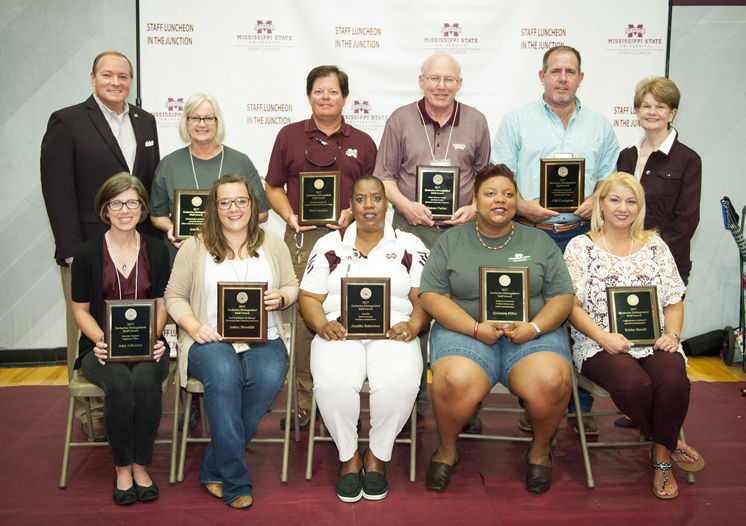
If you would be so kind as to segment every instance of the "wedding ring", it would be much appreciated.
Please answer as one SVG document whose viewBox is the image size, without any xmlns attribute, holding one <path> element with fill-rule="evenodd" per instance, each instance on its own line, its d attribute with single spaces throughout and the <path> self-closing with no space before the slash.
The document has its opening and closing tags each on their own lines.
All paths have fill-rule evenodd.
<svg viewBox="0 0 746 526">
<path fill-rule="evenodd" d="M 402 333 L 404 336 L 404 338 L 407 338 L 408 335 L 407 334 L 405 331 L 402 331 L 401 335 Z"/>
</svg>

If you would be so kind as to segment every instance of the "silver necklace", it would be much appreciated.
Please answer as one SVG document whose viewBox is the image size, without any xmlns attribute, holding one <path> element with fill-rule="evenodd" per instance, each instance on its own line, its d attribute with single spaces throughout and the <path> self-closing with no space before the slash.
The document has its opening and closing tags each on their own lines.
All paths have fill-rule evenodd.
<svg viewBox="0 0 746 526">
<path fill-rule="evenodd" d="M 614 255 L 607 246 L 604 235 L 602 233 L 602 239 L 607 252 L 612 255 Z M 625 259 L 630 257 L 634 246 L 634 241 L 632 238 L 631 243 L 630 250 L 628 255 Z M 614 256 L 617 257 L 623 257 L 621 256 Z"/>
</svg>

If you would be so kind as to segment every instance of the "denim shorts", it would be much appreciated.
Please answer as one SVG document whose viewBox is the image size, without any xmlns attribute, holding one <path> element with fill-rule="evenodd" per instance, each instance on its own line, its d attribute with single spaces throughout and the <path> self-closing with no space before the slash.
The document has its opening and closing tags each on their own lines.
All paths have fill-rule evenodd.
<svg viewBox="0 0 746 526">
<path fill-rule="evenodd" d="M 470 336 L 448 330 L 436 322 L 432 326 L 430 338 L 430 362 L 434 365 L 439 359 L 449 356 L 459 356 L 464 357 L 474 362 L 481 367 L 489 379 L 491 387 L 499 383 L 509 388 L 508 377 L 511 369 L 522 359 L 532 354 L 540 352 L 551 352 L 561 356 L 571 365 L 570 358 L 564 334 L 561 327 L 550 333 L 543 334 L 538 338 L 519 345 L 512 342 L 505 337 L 500 338 L 496 343 L 490 346 Z"/>
</svg>

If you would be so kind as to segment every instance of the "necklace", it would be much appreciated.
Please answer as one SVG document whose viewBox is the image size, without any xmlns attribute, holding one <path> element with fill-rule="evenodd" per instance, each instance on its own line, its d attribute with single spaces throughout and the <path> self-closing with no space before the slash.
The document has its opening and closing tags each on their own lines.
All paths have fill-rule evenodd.
<svg viewBox="0 0 746 526">
<path fill-rule="evenodd" d="M 514 224 L 511 220 L 511 229 L 510 236 L 507 241 L 498 247 L 490 247 L 485 244 L 481 237 L 478 225 L 478 218 L 476 224 L 476 232 L 479 240 L 482 246 L 490 250 L 499 250 L 506 246 L 512 238 L 514 231 Z"/>
<path fill-rule="evenodd" d="M 248 281 L 249 259 L 247 254 L 245 273 L 244 277 L 243 282 L 248 282 Z M 236 275 L 238 281 L 241 281 L 240 276 L 238 272 L 232 262 L 232 260 L 227 260 L 232 269 Z M 240 259 L 240 253 L 239 255 L 239 261 L 244 261 Z"/>
<path fill-rule="evenodd" d="M 121 284 L 120 280 L 119 273 L 116 269 L 116 262 L 113 255 L 111 248 L 111 244 L 107 232 L 105 235 L 106 245 L 111 259 L 115 266 L 115 272 L 117 279 L 118 288 L 119 294 L 119 299 L 122 300 Z M 136 235 L 137 243 L 136 242 L 137 252 L 137 257 L 135 265 L 135 299 L 137 299 L 137 289 L 139 273 L 139 259 L 140 237 L 137 233 Z M 122 268 L 123 273 L 126 267 L 126 263 Z"/>
<path fill-rule="evenodd" d="M 190 158 L 196 189 L 200 189 L 196 174 L 196 172 L 193 160 L 194 156 L 191 152 L 190 145 L 188 151 Z M 221 144 L 221 156 L 220 165 L 218 173 L 217 178 L 220 178 L 222 174 L 222 170 L 224 157 L 224 149 Z"/>
<path fill-rule="evenodd" d="M 609 254 L 614 255 L 607 246 L 604 235 L 602 233 L 602 238 L 604 245 L 606 249 Z M 634 240 L 632 240 L 630 249 L 629 253 L 627 257 L 628 258 L 630 257 L 634 246 Z M 618 257 L 623 257 L 621 256 L 615 256 Z"/>
</svg>

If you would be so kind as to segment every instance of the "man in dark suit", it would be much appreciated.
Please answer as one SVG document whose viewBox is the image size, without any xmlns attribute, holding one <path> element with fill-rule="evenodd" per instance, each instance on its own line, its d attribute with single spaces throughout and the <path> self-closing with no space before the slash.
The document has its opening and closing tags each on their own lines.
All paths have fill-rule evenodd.
<svg viewBox="0 0 746 526">
<path fill-rule="evenodd" d="M 140 108 L 128 105 L 126 100 L 131 88 L 133 73 L 132 64 L 122 53 L 107 51 L 97 55 L 90 76 L 95 93 L 84 102 L 55 112 L 51 115 L 41 146 L 41 186 L 56 246 L 55 258 L 61 269 L 63 287 L 67 308 L 67 347 L 68 371 L 70 379 L 77 351 L 78 329 L 72 314 L 70 289 L 73 254 L 80 244 L 108 230 L 94 208 L 94 198 L 102 184 L 110 177 L 120 172 L 128 172 L 140 179 L 145 187 L 150 189 L 155 170 L 160 158 L 155 117 Z M 145 222 L 138 228 L 149 228 L 150 222 Z"/>
</svg>

